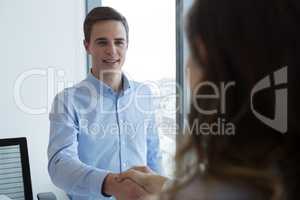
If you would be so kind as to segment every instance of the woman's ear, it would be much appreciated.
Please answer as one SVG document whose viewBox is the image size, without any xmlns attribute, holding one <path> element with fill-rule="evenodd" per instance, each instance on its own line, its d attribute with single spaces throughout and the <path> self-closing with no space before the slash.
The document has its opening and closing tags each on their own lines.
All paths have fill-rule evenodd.
<svg viewBox="0 0 300 200">
<path fill-rule="evenodd" d="M 196 41 L 196 47 L 198 51 L 197 51 L 200 61 L 202 65 L 206 66 L 208 63 L 208 54 L 206 46 L 201 36 L 200 36 L 196 39 L 195 43 Z"/>
</svg>

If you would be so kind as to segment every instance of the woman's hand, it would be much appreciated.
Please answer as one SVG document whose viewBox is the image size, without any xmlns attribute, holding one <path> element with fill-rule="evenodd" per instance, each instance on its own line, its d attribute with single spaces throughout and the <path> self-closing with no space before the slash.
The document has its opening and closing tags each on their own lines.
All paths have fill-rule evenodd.
<svg viewBox="0 0 300 200">
<path fill-rule="evenodd" d="M 119 174 L 118 178 L 117 176 L 117 181 L 121 182 L 127 179 L 129 179 L 133 181 L 139 185 L 146 191 L 150 194 L 156 194 L 160 192 L 161 192 L 163 186 L 167 178 L 156 174 L 153 171 L 146 167 L 133 167 L 127 171 Z"/>
</svg>

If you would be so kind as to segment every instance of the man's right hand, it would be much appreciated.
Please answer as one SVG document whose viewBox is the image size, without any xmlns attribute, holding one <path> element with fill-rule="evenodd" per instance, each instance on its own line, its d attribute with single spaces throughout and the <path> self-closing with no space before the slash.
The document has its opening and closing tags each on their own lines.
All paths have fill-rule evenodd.
<svg viewBox="0 0 300 200">
<path fill-rule="evenodd" d="M 149 171 L 149 169 L 144 167 L 135 167 L 121 173 L 120 174 L 117 179 L 117 181 L 121 183 L 129 179 L 138 184 L 147 192 L 150 194 L 157 194 L 161 192 L 164 185 L 168 179 L 165 177 L 158 174 L 152 173 L 154 172 Z"/>
<path fill-rule="evenodd" d="M 103 184 L 103 192 L 108 195 L 114 196 L 117 200 L 138 200 L 148 195 L 148 193 L 141 187 L 139 185 L 128 179 L 119 183 L 117 180 L 118 175 L 111 173 L 107 175 Z"/>
</svg>

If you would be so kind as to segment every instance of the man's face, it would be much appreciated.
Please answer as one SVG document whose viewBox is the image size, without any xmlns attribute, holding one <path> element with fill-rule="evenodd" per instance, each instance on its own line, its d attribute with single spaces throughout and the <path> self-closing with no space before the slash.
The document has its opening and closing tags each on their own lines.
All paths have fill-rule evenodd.
<svg viewBox="0 0 300 200">
<path fill-rule="evenodd" d="M 101 75 L 107 71 L 113 71 L 120 72 L 125 60 L 127 49 L 126 32 L 125 28 L 121 22 L 114 20 L 106 20 L 104 21 L 100 21 L 93 25 L 91 32 L 90 41 L 84 43 L 87 51 L 92 57 L 93 71 Z"/>
</svg>

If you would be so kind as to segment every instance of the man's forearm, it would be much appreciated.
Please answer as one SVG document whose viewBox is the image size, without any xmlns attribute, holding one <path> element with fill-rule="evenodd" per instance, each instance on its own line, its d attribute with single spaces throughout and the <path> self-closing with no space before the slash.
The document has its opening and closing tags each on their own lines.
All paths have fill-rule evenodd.
<svg viewBox="0 0 300 200">
<path fill-rule="evenodd" d="M 102 197 L 101 192 L 99 189 L 99 184 L 103 183 L 104 178 L 106 177 L 109 172 L 104 170 L 98 169 L 87 165 L 81 162 L 76 159 L 71 159 L 64 156 L 58 153 L 51 159 L 50 159 L 48 168 L 51 179 L 55 185 L 64 190 L 67 194 L 82 195 L 92 195 L 99 198 Z"/>
</svg>

